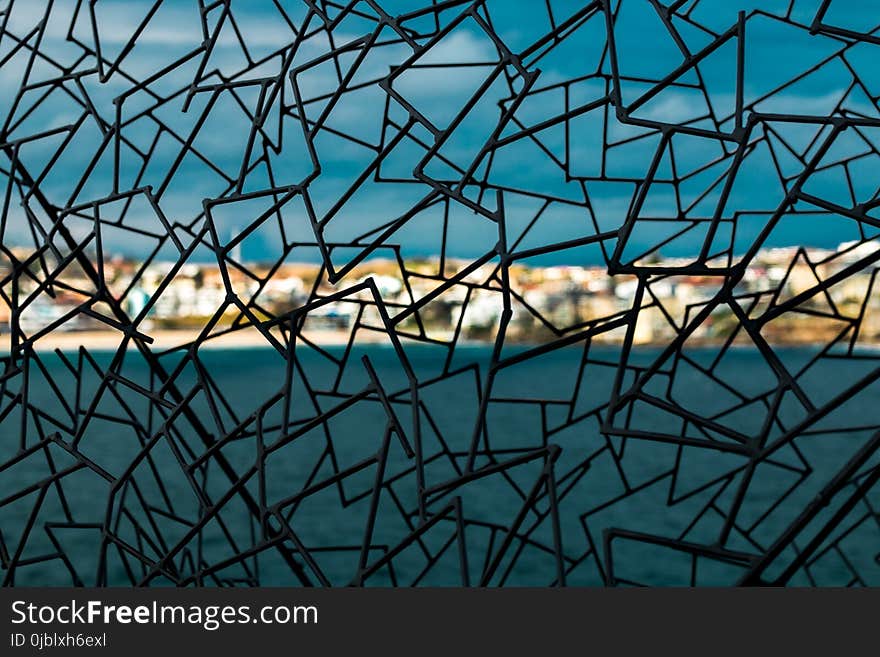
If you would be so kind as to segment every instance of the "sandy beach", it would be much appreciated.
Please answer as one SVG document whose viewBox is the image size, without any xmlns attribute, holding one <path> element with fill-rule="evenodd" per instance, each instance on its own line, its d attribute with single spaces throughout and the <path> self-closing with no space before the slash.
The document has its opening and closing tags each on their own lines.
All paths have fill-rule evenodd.
<svg viewBox="0 0 880 657">
<path fill-rule="evenodd" d="M 123 339 L 122 333 L 114 331 L 71 331 L 69 332 L 54 332 L 39 339 L 34 344 L 34 350 L 38 352 L 51 352 L 57 349 L 67 352 L 78 350 L 81 346 L 91 351 L 114 351 L 118 349 Z M 203 342 L 199 349 L 237 349 L 270 348 L 273 347 L 260 332 L 252 328 L 248 328 L 231 332 L 218 334 Z M 173 330 L 161 329 L 144 333 L 154 340 L 149 346 L 155 351 L 163 351 L 189 344 L 198 338 L 199 330 Z M 303 337 L 317 345 L 326 346 L 347 345 L 351 336 L 349 331 L 320 330 L 303 332 Z M 359 330 L 356 337 L 357 343 L 383 343 L 387 341 L 387 336 L 381 332 L 368 330 Z M 10 334 L 5 334 L 0 342 L 0 353 L 8 353 L 10 349 Z M 128 349 L 136 349 L 135 341 L 129 341 Z M 281 342 L 280 335 L 275 333 Z"/>
</svg>

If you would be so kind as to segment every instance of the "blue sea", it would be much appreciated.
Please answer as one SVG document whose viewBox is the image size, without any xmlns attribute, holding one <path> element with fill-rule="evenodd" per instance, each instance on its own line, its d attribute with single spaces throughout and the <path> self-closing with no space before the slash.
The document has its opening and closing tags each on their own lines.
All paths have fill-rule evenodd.
<svg viewBox="0 0 880 657">
<path fill-rule="evenodd" d="M 104 529 L 117 539 L 106 550 L 107 584 L 136 584 L 152 570 L 149 562 L 175 547 L 172 563 L 181 577 L 200 570 L 203 584 L 298 585 L 276 548 L 266 548 L 242 563 L 230 559 L 259 542 L 262 530 L 238 495 L 224 500 L 230 481 L 216 466 L 188 469 L 205 451 L 189 420 L 151 402 L 135 387 L 158 388 L 138 353 L 129 351 L 117 372 L 127 380 L 100 394 L 98 370 L 75 354 L 43 354 L 28 370 L 27 402 L 40 412 L 23 423 L 18 409 L 6 414 L 0 426 L 2 464 L 53 430 L 113 478 L 124 474 L 149 439 L 167 429 L 133 471 L 136 484 L 112 494 L 110 484 L 87 467 L 62 478 L 63 497 L 54 485 L 16 499 L 14 494 L 49 477 L 48 453 L 57 471 L 76 463 L 56 444 L 0 471 L 0 528 L 8 555 L 20 550 L 15 585 L 70 584 L 73 570 L 85 585 L 96 583 Z M 332 410 L 370 383 L 362 357 L 368 358 L 410 444 L 416 445 L 406 369 L 390 346 L 365 345 L 347 355 L 342 347 L 296 348 L 298 367 L 289 372 L 285 357 L 272 349 L 205 350 L 177 372 L 180 355 L 163 355 L 162 362 L 184 396 L 201 380 L 205 389 L 195 393 L 189 406 L 213 440 L 233 433 L 219 451 L 239 476 L 258 464 L 257 417 L 266 450 L 263 492 L 256 474 L 244 483 L 249 495 L 279 509 L 298 542 L 310 552 L 310 582 L 346 585 L 356 580 L 376 475 L 374 462 L 323 489 L 316 484 L 380 452 L 388 416 L 375 395 L 342 408 L 326 422 L 285 443 L 283 423 L 290 432 L 320 411 Z M 710 545 L 716 542 L 747 461 L 743 455 L 653 441 L 602 436 L 599 423 L 617 375 L 619 348 L 592 346 L 584 368 L 584 346 L 554 350 L 500 369 L 493 383 L 480 445 L 490 443 L 496 462 L 550 445 L 562 448 L 554 467 L 567 584 L 601 585 L 609 567 L 602 535 L 613 529 Z M 363 581 L 368 585 L 481 583 L 543 466 L 540 458 L 437 492 L 425 509 L 427 519 L 459 498 L 467 529 L 461 540 L 451 517 L 441 519 Z M 770 546 L 872 433 L 878 410 L 876 390 L 868 388 L 757 467 L 725 547 L 753 555 Z M 423 383 L 420 422 L 425 488 L 454 480 L 466 464 L 492 355 L 490 346 L 463 344 L 450 356 L 445 349 L 412 344 L 403 347 L 414 374 Z M 738 431 L 754 433 L 767 420 L 760 401 L 779 385 L 756 350 L 732 348 L 719 360 L 716 348 L 690 351 L 691 364 L 679 362 L 673 379 L 666 364 L 647 391 L 674 400 L 689 412 L 713 415 Z M 614 576 L 622 583 L 658 585 L 733 585 L 743 567 L 624 537 L 613 544 Z M 801 569 L 792 584 L 880 583 L 878 522 L 862 504 L 831 534 L 836 543 L 823 545 L 807 573 Z M 378 561 L 420 526 L 416 476 L 399 440 L 391 438 L 366 566 Z M 485 582 L 492 585 L 547 585 L 557 582 L 548 496 L 542 492 Z M 778 357 L 816 408 L 877 366 L 873 359 L 822 358 L 804 371 L 816 348 L 776 348 Z M 634 405 L 630 426 L 662 433 L 680 431 L 680 419 Z M 809 413 L 787 392 L 779 405 L 769 442 Z M 846 489 L 796 539 L 801 547 L 841 503 Z M 629 356 L 630 365 L 643 368 L 657 360 L 661 350 L 643 346 Z M 186 535 L 207 504 L 220 507 L 199 534 Z M 754 400 L 741 414 L 721 415 L 735 394 Z M 113 362 L 113 353 L 95 353 L 99 371 Z M 290 399 L 266 403 L 292 380 Z M 723 385 L 710 381 L 693 363 L 712 369 Z M 65 405 L 81 409 L 76 426 L 66 414 Z M 795 553 L 789 547 L 774 568 L 782 569 Z M 509 359 L 531 349 L 520 345 L 501 355 Z M 83 426 L 81 417 L 94 401 L 93 419 Z M 167 586 L 175 582 L 159 574 L 149 583 Z M 466 541 L 467 564 L 463 567 L 458 540 Z M 291 497 L 310 486 L 316 491 L 298 501 Z M 490 459 L 479 454 L 475 468 L 490 467 Z M 33 526 L 23 547 L 20 539 L 31 521 Z M 634 377 L 631 371 L 623 377 L 624 390 Z M 126 547 L 144 554 L 140 563 Z"/>
</svg>

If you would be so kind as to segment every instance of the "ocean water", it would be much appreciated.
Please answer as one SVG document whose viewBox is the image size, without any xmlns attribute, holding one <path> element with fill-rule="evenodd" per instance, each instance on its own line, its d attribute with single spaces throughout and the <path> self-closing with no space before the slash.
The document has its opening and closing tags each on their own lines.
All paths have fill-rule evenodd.
<svg viewBox="0 0 880 657">
<path fill-rule="evenodd" d="M 113 361 L 113 353 L 96 353 L 94 365 L 68 353 L 68 363 L 51 353 L 30 364 L 26 386 L 20 373 L 7 376 L 5 404 L 24 389 L 32 412 L 23 420 L 19 406 L 5 407 L 0 432 L 0 523 L 5 551 L 21 560 L 12 577 L 6 568 L 0 574 L 15 585 L 69 584 L 73 577 L 92 585 L 104 557 L 108 584 L 175 584 L 153 566 L 171 550 L 166 568 L 185 583 L 291 585 L 299 583 L 274 544 L 239 562 L 233 557 L 261 542 L 262 528 L 239 494 L 226 499 L 230 477 L 215 464 L 194 468 L 207 449 L 194 428 L 194 420 L 212 440 L 234 435 L 216 450 L 229 465 L 252 500 L 264 499 L 290 526 L 282 550 L 298 544 L 309 553 L 305 569 L 309 582 L 345 585 L 357 580 L 377 472 L 376 463 L 358 466 L 381 452 L 389 415 L 376 396 L 347 402 L 371 381 L 362 357 L 371 363 L 410 445 L 416 436 L 405 367 L 392 347 L 366 344 L 347 355 L 342 348 L 297 349 L 297 366 L 290 371 L 284 356 L 270 349 L 204 350 L 193 363 L 171 353 L 160 360 L 183 396 L 193 391 L 188 418 L 153 403 L 136 387 L 158 389 L 146 362 L 134 351 L 115 370 L 127 381 L 100 392 L 102 373 Z M 406 357 L 421 387 L 419 412 L 425 488 L 455 481 L 465 468 L 476 429 L 479 448 L 474 464 L 477 471 L 553 444 L 561 449 L 554 467 L 566 584 L 599 586 L 609 574 L 610 556 L 618 582 L 654 585 L 733 585 L 744 572 L 742 564 L 692 555 L 638 536 L 680 539 L 699 545 L 716 545 L 749 461 L 745 456 L 709 448 L 713 441 L 731 444 L 729 436 L 686 426 L 685 434 L 708 442 L 705 447 L 603 435 L 600 425 L 620 367 L 617 347 L 592 347 L 570 347 L 534 356 L 523 345 L 501 353 L 507 364 L 495 374 L 482 430 L 477 424 L 492 348 L 462 344 L 450 355 L 445 349 L 406 344 Z M 423 510 L 426 520 L 458 502 L 465 524 L 463 539 L 451 512 L 409 541 L 420 522 L 415 462 L 392 435 L 366 558 L 367 585 L 554 584 L 557 576 L 551 508 L 544 486 L 504 551 L 501 547 L 545 465 L 536 459 L 438 490 Z M 805 347 L 776 349 L 780 364 L 797 379 L 802 400 L 788 390 L 770 414 L 779 381 L 757 352 L 734 347 L 721 358 L 713 347 L 689 351 L 689 362 L 665 363 L 642 390 L 733 431 L 755 436 L 769 423 L 768 444 L 878 366 L 874 359 L 822 358 L 807 367 L 817 350 Z M 756 555 L 772 544 L 869 438 L 880 421 L 875 387 L 868 386 L 756 467 L 725 545 L 730 550 Z M 880 584 L 880 533 L 876 489 L 845 518 L 791 583 L 829 585 Z M 617 416 L 617 424 L 661 435 L 682 432 L 681 416 L 638 402 Z M 49 459 L 57 472 L 76 462 L 56 443 L 10 465 L 20 451 L 55 431 L 94 466 L 73 472 L 52 485 Z M 784 568 L 853 490 L 851 480 L 770 567 L 770 576 Z M 638 348 L 630 355 L 622 379 L 623 391 L 662 354 L 656 348 Z M 333 408 L 333 417 L 287 441 L 283 436 Z M 130 474 L 129 485 L 116 488 L 94 471 L 99 468 L 113 478 Z M 210 506 L 218 507 L 198 533 L 189 531 Z M 606 547 L 602 536 L 622 530 L 631 533 Z M 323 487 L 317 485 L 347 468 L 352 473 Z M 268 455 L 259 459 L 258 421 Z M 90 422 L 83 423 L 84 410 L 95 404 Z M 82 409 L 74 423 L 65 407 Z M 294 496 L 310 486 L 312 493 L 298 500 Z M 375 566 L 391 550 L 391 563 Z M 146 443 L 150 459 L 138 459 Z"/>
</svg>

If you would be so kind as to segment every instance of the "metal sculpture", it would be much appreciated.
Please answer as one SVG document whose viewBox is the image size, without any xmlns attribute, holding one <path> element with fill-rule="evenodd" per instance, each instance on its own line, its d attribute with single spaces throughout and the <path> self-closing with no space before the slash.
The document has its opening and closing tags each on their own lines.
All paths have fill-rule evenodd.
<svg viewBox="0 0 880 657">
<path fill-rule="evenodd" d="M 844 1 L 765 3 L 639 0 L 571 2 L 308 0 L 119 3 L 10 0 L 0 6 L 2 253 L 0 295 L 9 313 L 0 387 L 0 573 L 5 584 L 149 585 L 868 584 L 880 582 L 880 419 L 875 401 L 880 361 L 872 346 L 878 228 L 876 27 Z M 607 312 L 577 310 L 588 283 L 572 283 L 573 312 L 550 316 L 523 283 L 522 267 L 549 257 L 572 264 L 603 262 L 605 283 L 622 290 Z M 190 340 L 158 346 L 156 305 L 194 262 L 215 266 L 221 292 Z M 274 369 L 271 384 L 244 365 L 231 382 L 209 350 L 212 344 L 243 333 L 264 344 Z M 781 229 L 799 237 L 819 221 L 846 244 L 822 251 L 802 247 L 772 273 L 758 261 Z M 315 278 L 297 301 L 285 305 L 266 300 L 283 266 L 312 261 Z M 51 350 L 60 333 L 84 325 L 114 335 L 110 352 Z M 342 305 L 351 313 L 341 349 L 322 346 L 311 331 Z M 492 307 L 482 337 L 492 349 L 471 347 L 462 327 L 477 307 Z M 781 345 L 794 317 L 806 321 L 816 340 L 797 349 Z M 120 285 L 111 256 L 134 245 L 144 254 Z M 391 294 L 367 271 L 379 256 L 401 286 Z M 549 360 L 570 378 L 547 383 L 527 368 Z M 674 301 L 687 284 L 705 293 L 696 301 Z M 383 366 L 364 343 L 385 342 Z M 639 345 L 646 323 L 664 338 Z M 43 313 L 60 296 L 69 300 L 62 313 Z M 160 261 L 168 264 L 150 287 L 144 281 Z M 245 393 L 262 385 L 272 391 L 251 400 Z"/>
</svg>

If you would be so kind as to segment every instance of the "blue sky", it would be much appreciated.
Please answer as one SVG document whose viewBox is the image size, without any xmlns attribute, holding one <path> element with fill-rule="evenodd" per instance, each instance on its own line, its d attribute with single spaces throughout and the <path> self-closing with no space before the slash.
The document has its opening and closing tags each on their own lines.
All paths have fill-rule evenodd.
<svg viewBox="0 0 880 657">
<path fill-rule="evenodd" d="M 405 214 L 432 190 L 411 175 L 434 137 L 423 124 L 412 127 L 383 161 L 382 174 L 406 182 L 358 182 L 381 143 L 388 143 L 407 120 L 406 102 L 442 131 L 459 115 L 473 93 L 494 72 L 500 52 L 478 22 L 469 17 L 415 60 L 419 68 L 394 78 L 392 98 L 377 83 L 414 54 L 405 42 L 372 48 L 354 73 L 349 90 L 331 107 L 313 144 L 322 170 L 309 185 L 308 196 L 328 240 L 348 241 Z M 658 131 L 622 124 L 603 106 L 570 120 L 567 149 L 564 123 L 558 122 L 530 137 L 515 139 L 477 163 L 477 176 L 502 189 L 509 242 L 525 250 L 621 227 L 661 142 Z M 736 23 L 738 10 L 760 9 L 770 15 L 750 15 L 746 29 L 744 103 L 759 112 L 826 116 L 838 108 L 876 119 L 880 77 L 872 44 L 854 46 L 780 21 L 790 2 L 701 1 L 679 9 L 700 26 L 675 18 L 672 23 L 692 54 Z M 101 84 L 94 75 L 82 76 L 82 86 L 100 117 L 114 121 L 114 99 L 122 97 L 124 123 L 147 109 L 186 139 L 211 104 L 193 145 L 219 169 L 219 173 L 189 153 L 172 179 L 165 175 L 183 148 L 147 114 L 124 126 L 123 136 L 142 150 L 158 139 L 144 176 L 134 181 L 144 159 L 122 145 L 119 164 L 121 190 L 146 183 L 162 189 L 160 207 L 169 220 L 198 226 L 203 199 L 223 196 L 246 156 L 250 121 L 241 107 L 256 108 L 259 95 L 253 86 L 212 97 L 210 92 L 197 93 L 186 113 L 182 94 L 158 105 L 118 72 Z M 36 178 L 60 146 L 65 134 L 34 140 L 32 134 L 82 121 L 41 187 L 58 206 L 100 200 L 112 192 L 113 148 L 106 148 L 80 192 L 71 194 L 102 142 L 101 127 L 71 95 L 57 89 L 43 101 L 41 87 L 30 90 L 12 107 L 30 53 L 22 48 L 0 68 L 0 115 L 11 141 L 21 140 L 20 159 Z M 664 154 L 626 247 L 635 253 L 682 229 L 688 219 L 713 216 L 724 176 L 732 158 L 714 138 L 675 135 L 671 143 L 678 175 L 705 170 L 674 189 L 670 153 Z M 524 69 L 541 71 L 501 138 L 552 119 L 571 109 L 596 101 L 608 93 L 605 18 L 599 13 L 542 56 L 523 58 Z M 204 63 L 202 86 L 218 82 L 221 75 L 239 82 L 277 75 L 285 50 L 297 37 L 272 1 L 232 1 L 232 12 L 247 47 L 247 56 L 228 20 L 208 61 L 196 56 L 155 81 L 150 90 L 165 97 L 188 87 Z M 772 158 L 777 157 L 785 176 L 795 177 L 827 133 L 819 125 L 773 124 L 774 136 L 758 130 L 722 217 L 739 216 L 733 252 L 743 252 L 787 192 Z M 634 118 L 713 129 L 730 130 L 736 101 L 736 39 L 732 39 L 698 65 L 709 104 L 692 69 L 631 114 Z M 648 1 L 623 0 L 614 29 L 624 104 L 631 104 L 682 63 L 682 54 Z M 405 255 L 432 255 L 440 252 L 444 212 L 448 212 L 447 255 L 473 258 L 491 249 L 498 238 L 496 225 L 460 202 L 427 207 L 386 241 L 401 244 Z M 177 0 L 164 2 L 119 67 L 141 80 L 192 51 L 204 40 L 196 2 Z M 815 174 L 803 189 L 817 196 L 851 208 L 850 182 L 857 202 L 872 200 L 877 191 L 874 130 L 840 136 L 823 163 L 859 156 L 848 165 L 849 181 L 840 165 Z M 499 76 L 438 151 L 462 170 L 468 168 L 497 125 L 502 112 L 523 88 L 510 66 L 511 83 Z M 318 120 L 338 82 L 332 60 L 317 64 L 332 47 L 325 31 L 316 31 L 298 45 L 292 60 L 308 120 Z M 519 54 L 553 28 L 544 2 L 487 1 L 484 12 L 508 49 Z M 785 216 L 765 244 L 828 247 L 859 236 L 857 223 L 835 214 Z M 275 186 L 297 184 L 313 171 L 299 119 L 278 114 L 278 101 L 266 114 L 265 135 L 273 141 L 280 125 L 285 137 L 280 152 L 270 154 Z M 282 227 L 288 241 L 315 239 L 299 194 L 282 207 L 283 221 L 265 221 L 242 248 L 246 260 L 276 257 Z M 103 0 L 95 5 L 102 54 L 113 62 L 153 4 Z M 40 51 L 72 67 L 82 50 L 64 40 L 76 3 L 59 1 L 53 7 Z M 225 239 L 260 215 L 267 203 L 258 200 L 226 204 L 214 218 Z M 871 30 L 869 4 L 834 1 L 823 21 L 846 29 Z M 15 2 L 8 31 L 24 36 L 42 18 L 45 2 Z M 336 47 L 371 33 L 376 23 L 351 15 L 332 30 Z M 161 233 L 153 208 L 140 197 L 127 210 L 126 225 Z M 582 248 L 546 255 L 539 263 L 595 264 L 603 258 L 598 248 Z M 153 243 L 107 228 L 106 248 L 137 255 Z M 660 250 L 667 256 L 691 255 L 700 249 L 705 231 L 696 228 Z M 4 242 L 28 240 L 22 209 L 11 206 Z M 809 26 L 821 2 L 795 0 L 790 19 Z M 437 157 L 423 163 L 426 175 L 440 182 L 455 176 L 455 171 Z M 259 166 L 243 182 L 245 193 L 272 186 L 265 167 Z M 58 68 L 37 60 L 27 82 L 33 84 L 59 75 Z M 583 6 L 583 2 L 550 2 L 557 25 Z M 73 35 L 91 45 L 95 39 L 83 9 L 74 26 Z M 298 29 L 307 14 L 303 2 L 282 2 L 289 18 Z M 418 2 L 379 2 L 389 15 L 411 10 Z M 602 132 L 616 146 L 608 151 L 604 179 L 600 181 Z M 441 23 L 454 22 L 466 6 L 444 12 Z M 102 218 L 112 218 L 122 204 L 102 204 Z M 270 57 L 260 68 L 248 70 L 247 57 Z M 0 59 L 14 51 L 15 42 L 0 40 Z M 495 208 L 493 192 L 479 199 L 487 210 Z M 339 58 L 342 69 L 353 64 L 356 51 Z M 283 103 L 292 103 L 292 85 L 286 78 Z M 705 194 L 681 219 L 678 206 L 696 201 Z M 220 17 L 219 8 L 208 15 L 209 30 Z M 827 60 L 817 71 L 797 81 L 797 76 Z M 480 191 L 471 185 L 464 196 L 476 200 Z M 337 199 L 349 190 L 352 198 L 337 208 Z M 414 29 L 432 29 L 422 20 L 407 25 Z M 396 127 L 381 133 L 386 115 Z M 88 57 L 74 71 L 95 65 Z M 83 97 L 72 82 L 64 87 Z M 795 148 L 790 154 L 777 135 Z M 379 41 L 393 35 L 386 27 Z"/>
</svg>

